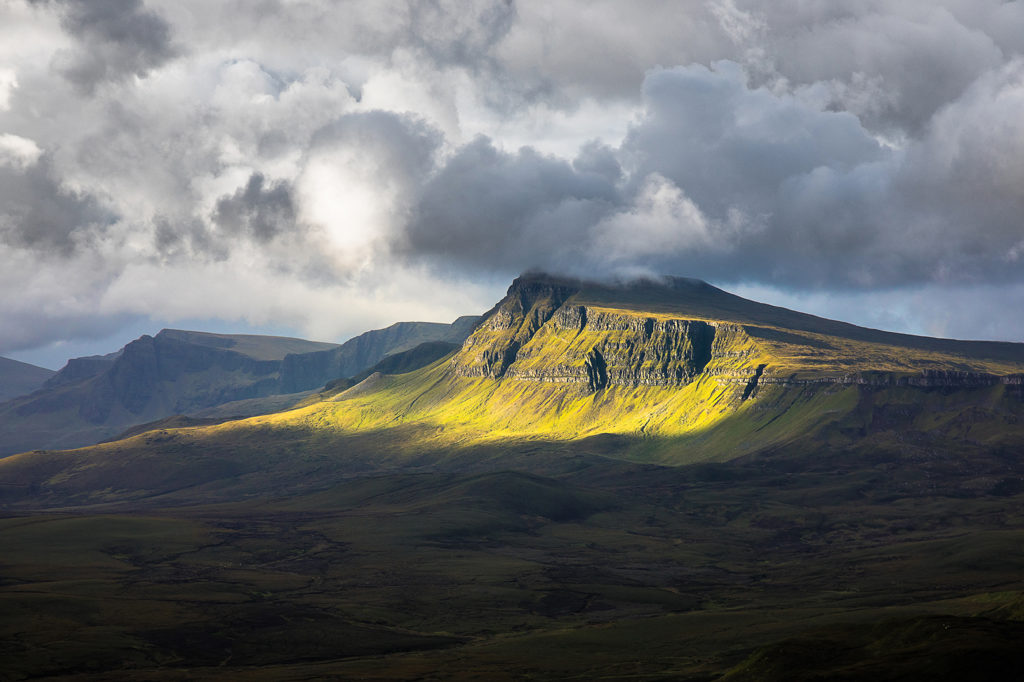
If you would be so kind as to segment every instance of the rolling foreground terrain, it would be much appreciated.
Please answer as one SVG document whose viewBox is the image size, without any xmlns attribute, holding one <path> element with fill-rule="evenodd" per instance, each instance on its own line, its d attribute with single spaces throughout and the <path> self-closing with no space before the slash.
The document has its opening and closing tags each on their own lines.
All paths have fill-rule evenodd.
<svg viewBox="0 0 1024 682">
<path fill-rule="evenodd" d="M 170 424 L 79 450 L 27 452 L 0 459 L 0 679 L 373 679 L 1006 680 L 1024 677 L 1024 462 L 1024 344 L 952 341 L 870 330 L 748 301 L 693 279 L 606 286 L 537 275 L 519 278 L 460 346 L 411 348 L 369 372 L 310 393 L 291 410 L 177 429 Z"/>
</svg>

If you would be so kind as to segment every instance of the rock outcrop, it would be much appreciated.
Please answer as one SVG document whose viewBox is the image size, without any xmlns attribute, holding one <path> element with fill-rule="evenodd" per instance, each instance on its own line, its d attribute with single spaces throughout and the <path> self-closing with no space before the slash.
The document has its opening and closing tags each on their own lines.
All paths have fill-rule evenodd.
<svg viewBox="0 0 1024 682">
<path fill-rule="evenodd" d="M 750 341 L 740 325 L 639 314 L 572 303 L 569 299 L 580 290 L 569 281 L 545 278 L 517 278 L 505 297 L 466 342 L 461 352 L 451 361 L 456 376 L 500 378 L 578 384 L 594 392 L 609 386 L 679 386 L 689 383 L 710 367 L 717 376 L 748 375 L 746 357 Z M 713 361 L 727 360 L 727 367 Z"/>
</svg>

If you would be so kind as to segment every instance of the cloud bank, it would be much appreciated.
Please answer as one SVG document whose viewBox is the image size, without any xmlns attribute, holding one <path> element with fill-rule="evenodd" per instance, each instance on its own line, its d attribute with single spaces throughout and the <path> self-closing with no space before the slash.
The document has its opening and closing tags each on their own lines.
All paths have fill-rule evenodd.
<svg viewBox="0 0 1024 682">
<path fill-rule="evenodd" d="M 400 319 L 439 319 L 485 309 L 510 277 L 532 267 L 585 276 L 685 274 L 834 317 L 922 333 L 1024 340 L 1024 322 L 1007 321 L 1024 283 L 1024 2 L 979 1 L 784 0 L 771 6 L 738 0 L 662 3 L 411 0 L 333 3 L 299 0 L 254 3 L 140 0 L 13 0 L 0 7 L 0 293 L 0 355 L 101 335 L 145 317 L 159 324 L 194 318 L 335 340 Z M 970 310 L 949 316 L 953 303 Z"/>
</svg>

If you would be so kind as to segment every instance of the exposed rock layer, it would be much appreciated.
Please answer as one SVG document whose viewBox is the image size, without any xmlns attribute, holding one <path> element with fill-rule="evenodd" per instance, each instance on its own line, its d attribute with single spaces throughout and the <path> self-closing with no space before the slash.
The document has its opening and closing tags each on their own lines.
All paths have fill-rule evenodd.
<svg viewBox="0 0 1024 682">
<path fill-rule="evenodd" d="M 745 376 L 746 335 L 741 325 L 650 316 L 574 304 L 569 300 L 577 290 L 556 280 L 516 280 L 506 296 L 465 343 L 462 350 L 451 362 L 456 376 L 502 378 L 586 385 L 592 392 L 608 386 L 680 386 L 688 383 L 707 369 L 710 374 L 727 376 L 737 372 Z M 729 368 L 714 362 L 728 359 Z"/>
</svg>

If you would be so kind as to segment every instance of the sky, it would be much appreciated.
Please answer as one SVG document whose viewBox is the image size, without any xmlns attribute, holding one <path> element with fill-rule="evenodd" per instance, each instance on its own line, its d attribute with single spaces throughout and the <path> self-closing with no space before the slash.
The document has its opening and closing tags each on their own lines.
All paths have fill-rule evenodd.
<svg viewBox="0 0 1024 682">
<path fill-rule="evenodd" d="M 665 274 L 696 277 L 750 298 L 873 327 L 938 336 L 1024 341 L 1024 10 L 1022 0 L 674 0 L 474 0 L 0 0 L 0 355 L 56 368 L 69 357 L 113 351 L 133 338 L 165 327 L 289 335 L 334 342 L 402 320 L 447 321 L 489 309 L 516 275 L 529 269 L 590 278 L 624 279 Z"/>
</svg>

